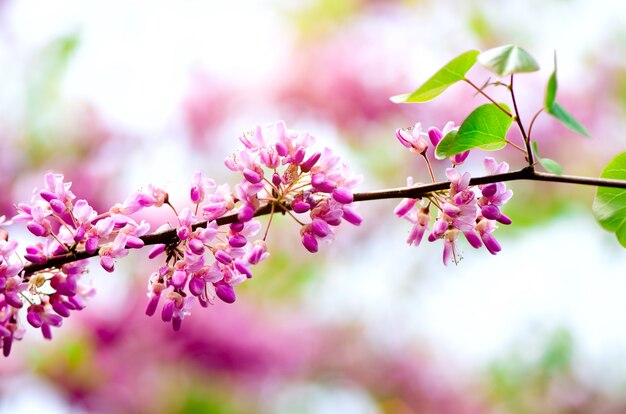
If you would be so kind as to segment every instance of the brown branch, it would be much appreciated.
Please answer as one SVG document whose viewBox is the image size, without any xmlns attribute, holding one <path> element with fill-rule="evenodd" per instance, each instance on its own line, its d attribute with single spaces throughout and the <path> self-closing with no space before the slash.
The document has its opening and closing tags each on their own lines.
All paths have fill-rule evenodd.
<svg viewBox="0 0 626 414">
<path fill-rule="evenodd" d="M 522 169 L 506 173 L 477 177 L 470 179 L 470 185 L 479 185 L 500 182 L 523 180 L 588 185 L 599 187 L 608 187 L 626 189 L 626 180 L 621 180 L 550 174 L 550 173 L 537 172 L 534 168 L 529 166 Z M 433 192 L 445 190 L 451 186 L 449 181 L 430 184 L 358 193 L 354 193 L 354 202 L 388 199 L 411 198 L 421 198 Z M 66 263 L 97 256 L 99 252 L 91 253 L 91 254 L 83 250 L 49 258 L 45 263 L 37 264 L 29 264 L 25 266 L 23 271 L 26 276 L 45 269 L 57 268 Z M 178 243 L 176 228 L 147 235 L 141 237 L 145 245 L 168 244 Z M 229 214 L 216 220 L 217 225 L 224 225 L 237 222 L 237 214 Z M 263 216 L 271 213 L 273 204 L 268 204 L 257 209 L 254 216 Z M 207 220 L 193 225 L 191 228 L 195 229 L 207 226 Z M 282 204 L 283 212 L 290 209 L 289 204 Z"/>
</svg>

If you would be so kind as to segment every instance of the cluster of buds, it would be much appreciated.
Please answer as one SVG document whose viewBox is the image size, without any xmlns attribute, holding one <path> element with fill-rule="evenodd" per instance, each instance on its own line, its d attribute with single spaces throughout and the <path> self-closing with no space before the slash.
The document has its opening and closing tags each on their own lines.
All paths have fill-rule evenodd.
<svg viewBox="0 0 626 414">
<path fill-rule="evenodd" d="M 512 221 L 499 210 L 512 196 L 512 191 L 507 189 L 505 184 L 501 182 L 477 186 L 475 189 L 469 185 L 471 177 L 468 171 L 462 174 L 455 168 L 464 162 L 470 151 L 449 158 L 453 166 L 445 171 L 450 184 L 450 189 L 429 194 L 425 199 L 403 199 L 393 212 L 413 224 L 407 240 L 407 244 L 418 246 L 429 227 L 431 220 L 430 207 L 434 206 L 439 211 L 427 241 L 444 240 L 443 261 L 446 266 L 452 261 L 456 264 L 460 258 L 457 245 L 458 236 L 462 233 L 472 247 L 477 248 L 484 246 L 492 254 L 496 254 L 502 249 L 492 233 L 499 223 L 507 225 Z M 425 138 L 429 137 L 435 147 L 444 135 L 454 129 L 454 124 L 450 122 L 441 131 L 433 127 L 429 129 L 427 133 L 423 133 L 419 123 L 409 130 L 397 130 L 396 135 L 401 144 L 425 157 L 428 146 Z M 488 175 L 507 173 L 510 166 L 505 162 L 498 163 L 491 157 L 486 157 L 483 162 Z M 413 185 L 413 180 L 410 176 L 407 182 L 408 187 Z"/>
<path fill-rule="evenodd" d="M 300 234 L 302 243 L 307 250 L 313 253 L 318 251 L 320 240 L 331 240 L 334 235 L 333 227 L 338 226 L 343 220 L 358 226 L 361 222 L 361 217 L 352 209 L 353 195 L 352 190 L 362 180 L 361 176 L 355 175 L 341 159 L 328 148 L 318 151 L 313 150 L 315 139 L 308 132 L 287 129 L 284 122 L 280 121 L 270 125 L 259 126 L 239 138 L 244 147 L 226 160 L 226 167 L 243 174 L 243 180 L 237 185 L 236 195 L 244 204 L 239 213 L 239 219 L 244 222 L 261 203 L 269 203 L 291 216 L 301 225 Z M 308 214 L 309 218 L 305 224 L 302 219 L 303 214 Z"/>
<path fill-rule="evenodd" d="M 146 311 L 147 316 L 155 314 L 161 298 L 165 298 L 161 313 L 162 321 L 171 322 L 174 330 L 179 330 L 184 317 L 189 314 L 193 303 L 196 299 L 202 307 L 207 307 L 216 297 L 227 303 L 233 303 L 236 298 L 234 287 L 252 276 L 251 266 L 259 263 L 269 255 L 264 240 L 250 241 L 261 229 L 261 224 L 257 220 L 237 221 L 218 227 L 217 220 L 233 210 L 237 201 L 227 185 L 218 186 L 211 180 L 204 177 L 201 172 L 195 172 L 190 193 L 190 199 L 195 206 L 193 210 L 187 207 L 183 208 L 177 216 L 176 239 L 172 244 L 157 244 L 149 254 L 150 259 L 166 254 L 166 263 L 150 277 L 148 292 L 149 301 Z"/>
</svg>

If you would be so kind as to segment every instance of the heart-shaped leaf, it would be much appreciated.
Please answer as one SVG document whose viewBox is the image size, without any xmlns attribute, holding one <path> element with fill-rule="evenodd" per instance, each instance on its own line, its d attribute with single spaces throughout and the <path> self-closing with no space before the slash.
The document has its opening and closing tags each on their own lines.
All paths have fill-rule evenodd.
<svg viewBox="0 0 626 414">
<path fill-rule="evenodd" d="M 481 53 L 477 58 L 478 63 L 498 75 L 503 77 L 511 74 L 527 72 L 533 72 L 539 70 L 539 66 L 532 56 L 522 48 L 514 45 L 506 45 L 491 49 Z"/>
<path fill-rule="evenodd" d="M 475 148 L 491 151 L 500 149 L 506 146 L 506 134 L 512 122 L 512 118 L 496 105 L 491 104 L 485 104 L 475 109 L 463 122 L 458 131 L 453 131 L 447 134 L 438 144 L 436 150 L 436 156 L 441 159 Z M 509 108 L 503 104 L 498 104 L 504 109 L 509 111 Z"/>
<path fill-rule="evenodd" d="M 595 218 L 603 228 L 611 232 L 615 233 L 619 242 L 622 246 L 626 247 L 626 190 L 617 188 L 598 187 L 592 208 Z M 601 174 L 602 178 L 626 180 L 626 153 L 621 153 L 609 162 Z"/>
<path fill-rule="evenodd" d="M 414 103 L 425 102 L 433 99 L 442 93 L 450 86 L 459 81 L 465 79 L 465 75 L 475 64 L 479 51 L 475 50 L 470 50 L 454 58 L 440 69 L 414 92 L 395 96 L 389 98 L 395 103 Z"/>
</svg>

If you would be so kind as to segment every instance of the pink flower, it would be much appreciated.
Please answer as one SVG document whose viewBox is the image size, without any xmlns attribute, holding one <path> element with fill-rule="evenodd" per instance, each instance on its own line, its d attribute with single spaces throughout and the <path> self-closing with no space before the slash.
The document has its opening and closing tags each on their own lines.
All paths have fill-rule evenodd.
<svg viewBox="0 0 626 414">
<path fill-rule="evenodd" d="M 396 137 L 401 144 L 407 148 L 412 152 L 419 154 L 424 154 L 428 147 L 428 144 L 424 138 L 426 134 L 422 133 L 421 125 L 418 121 L 413 127 L 405 129 L 400 129 L 400 128 L 396 130 Z"/>
</svg>

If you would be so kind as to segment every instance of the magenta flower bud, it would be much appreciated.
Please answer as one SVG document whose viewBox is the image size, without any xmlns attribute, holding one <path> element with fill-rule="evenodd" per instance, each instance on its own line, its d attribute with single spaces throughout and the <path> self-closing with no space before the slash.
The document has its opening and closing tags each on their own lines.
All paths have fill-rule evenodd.
<svg viewBox="0 0 626 414">
<path fill-rule="evenodd" d="M 231 286 L 227 284 L 222 282 L 214 283 L 216 294 L 220 299 L 226 303 L 232 303 L 236 301 L 236 296 L 234 290 Z"/>
<path fill-rule="evenodd" d="M 201 255 L 204 253 L 205 249 L 204 243 L 201 240 L 194 238 L 188 242 L 188 246 L 192 253 L 196 255 Z"/>
<path fill-rule="evenodd" d="M 172 320 L 172 326 L 174 331 L 177 332 L 181 329 L 182 325 L 182 318 L 175 316 Z"/>
<path fill-rule="evenodd" d="M 201 202 L 203 197 L 202 196 L 202 191 L 200 187 L 196 185 L 195 185 L 191 187 L 190 194 L 190 198 L 192 202 L 192 203 L 197 204 Z"/>
<path fill-rule="evenodd" d="M 294 201 L 291 205 L 292 210 L 296 213 L 304 213 L 308 211 L 309 211 L 311 206 L 307 203 L 302 201 Z"/>
<path fill-rule="evenodd" d="M 249 221 L 254 217 L 255 209 L 251 205 L 247 204 L 243 205 L 245 206 L 242 206 L 238 213 L 237 217 L 240 222 L 244 223 Z"/>
<path fill-rule="evenodd" d="M 54 311 L 58 314 L 63 317 L 68 317 L 70 316 L 70 312 L 68 308 L 63 304 L 63 302 L 56 300 L 50 302 Z"/>
<path fill-rule="evenodd" d="M 321 156 L 321 152 L 316 152 L 299 166 L 302 172 L 309 172 L 313 167 L 319 160 Z"/>
<path fill-rule="evenodd" d="M 52 335 L 50 327 L 51 326 L 45 323 L 41 326 L 42 335 L 46 340 L 50 340 L 52 339 Z"/>
<path fill-rule="evenodd" d="M 156 294 L 149 299 L 148 304 L 145 311 L 146 315 L 150 316 L 154 315 L 157 309 L 161 295 L 160 294 Z"/>
<path fill-rule="evenodd" d="M 37 312 L 29 310 L 27 314 L 27 320 L 31 326 L 35 328 L 39 328 L 43 325 L 43 321 L 41 317 Z"/>
<path fill-rule="evenodd" d="M 480 237 L 473 231 L 467 231 L 469 232 L 464 232 L 464 234 L 471 246 L 477 249 L 483 246 Z"/>
<path fill-rule="evenodd" d="M 281 178 L 279 174 L 278 173 L 274 173 L 272 176 L 272 183 L 275 187 L 279 188 L 283 183 Z"/>
<path fill-rule="evenodd" d="M 166 301 L 162 309 L 161 316 L 162 320 L 165 322 L 169 322 L 172 320 L 175 308 L 175 304 L 173 300 L 172 301 L 171 299 Z"/>
<path fill-rule="evenodd" d="M 85 236 L 86 231 L 84 227 L 81 224 L 76 230 L 76 232 L 74 236 L 74 241 L 76 242 L 80 242 Z"/>
<path fill-rule="evenodd" d="M 481 214 L 486 218 L 492 220 L 497 220 L 501 215 L 501 213 L 497 205 L 488 204 L 487 205 L 481 206 Z"/>
<path fill-rule="evenodd" d="M 395 133 L 396 137 L 401 144 L 407 148 L 412 148 L 412 144 L 411 143 L 405 136 L 406 132 L 402 128 L 398 128 Z"/>
<path fill-rule="evenodd" d="M 507 225 L 511 224 L 512 222 L 512 220 L 510 218 L 503 214 L 500 214 L 500 215 L 496 220 L 502 224 Z"/>
<path fill-rule="evenodd" d="M 447 221 L 443 220 L 436 220 L 431 234 L 434 238 L 435 239 L 440 238 L 448 229 L 448 225 Z"/>
<path fill-rule="evenodd" d="M 214 255 L 216 260 L 221 263 L 227 265 L 231 263 L 233 259 L 232 258 L 229 254 L 222 250 L 218 250 Z"/>
<path fill-rule="evenodd" d="M 229 225 L 229 229 L 234 233 L 238 233 L 244 230 L 245 224 L 241 222 L 234 222 Z"/>
<path fill-rule="evenodd" d="M 153 259 L 165 251 L 166 247 L 166 245 L 164 244 L 158 244 L 153 247 L 149 253 L 148 257 L 150 258 L 148 259 Z"/>
<path fill-rule="evenodd" d="M 485 246 L 489 252 L 493 255 L 497 254 L 500 250 L 501 252 L 501 247 L 495 238 L 494 236 L 489 233 L 483 233 L 482 236 L 482 240 Z"/>
<path fill-rule="evenodd" d="M 100 264 L 103 269 L 110 273 L 114 272 L 114 263 L 113 259 L 109 256 L 105 255 L 100 257 Z"/>
<path fill-rule="evenodd" d="M 172 285 L 176 287 L 177 288 L 181 288 L 185 285 L 187 278 L 187 274 L 185 271 L 181 270 L 177 270 L 173 272 L 173 274 L 171 280 Z"/>
<path fill-rule="evenodd" d="M 4 294 L 4 298 L 7 304 L 13 307 L 14 308 L 19 309 L 23 306 L 23 302 L 21 301 L 20 297 L 17 292 L 13 291 L 7 291 L 5 290 Z"/>
<path fill-rule="evenodd" d="M 470 152 L 469 150 L 466 151 L 455 155 L 451 157 L 452 159 L 452 163 L 455 165 L 459 165 L 463 163 L 467 158 Z"/>
<path fill-rule="evenodd" d="M 317 240 L 314 235 L 308 232 L 305 232 L 302 236 L 301 241 L 304 246 L 308 251 L 312 253 L 316 253 L 318 250 L 318 244 Z"/>
<path fill-rule="evenodd" d="M 141 248 L 145 245 L 142 239 L 136 236 L 132 235 L 128 235 L 126 240 L 125 247 L 126 248 L 137 248 L 135 249 Z"/>
<path fill-rule="evenodd" d="M 49 202 L 52 200 L 57 199 L 57 195 L 54 193 L 46 190 L 42 190 L 41 192 L 40 190 L 40 196 L 45 200 Z"/>
<path fill-rule="evenodd" d="M 37 223 L 33 222 L 29 222 L 27 225 L 27 229 L 33 234 L 36 236 L 40 237 L 44 237 L 49 235 L 49 233 L 47 229 L 43 226 Z"/>
<path fill-rule="evenodd" d="M 486 185 L 485 185 L 481 188 L 481 192 L 482 196 L 487 197 L 492 197 L 496 194 L 497 190 L 497 184 L 495 183 L 491 183 Z"/>
<path fill-rule="evenodd" d="M 275 145 L 276 150 L 279 156 L 283 157 L 287 155 L 289 151 L 287 146 L 281 141 L 277 141 Z"/>
<path fill-rule="evenodd" d="M 314 218 L 311 224 L 311 229 L 315 235 L 321 238 L 322 238 L 328 235 L 331 231 L 329 225 L 323 220 L 318 218 Z"/>
<path fill-rule="evenodd" d="M 341 224 L 341 220 L 343 215 L 343 211 L 341 210 L 333 210 L 324 215 L 323 220 L 327 223 L 332 226 L 338 226 Z"/>
<path fill-rule="evenodd" d="M 49 203 L 51 208 L 55 213 L 60 214 L 64 213 L 67 209 L 65 204 L 60 200 L 56 199 L 53 199 L 49 201 Z"/>
<path fill-rule="evenodd" d="M 188 239 L 191 232 L 189 227 L 187 226 L 182 226 L 177 229 L 177 235 L 180 240 L 186 240 Z"/>
<path fill-rule="evenodd" d="M 301 147 L 298 147 L 293 156 L 293 158 L 292 163 L 296 165 L 300 165 L 303 161 L 306 154 L 306 150 L 304 147 L 300 146 Z"/>
<path fill-rule="evenodd" d="M 195 296 L 199 296 L 203 293 L 205 286 L 205 282 L 202 278 L 198 277 L 192 277 L 189 282 L 189 283 L 188 287 L 191 294 Z"/>
<path fill-rule="evenodd" d="M 26 254 L 25 253 L 24 258 L 32 263 L 41 264 L 46 262 L 47 258 L 43 254 L 39 253 L 37 254 Z"/>
<path fill-rule="evenodd" d="M 321 183 L 317 185 L 313 185 L 314 188 L 318 191 L 328 193 L 332 193 L 335 189 L 337 186 L 335 182 L 331 180 L 326 180 Z"/>
<path fill-rule="evenodd" d="M 236 248 L 240 248 L 245 246 L 248 242 L 245 236 L 244 236 L 240 234 L 236 234 L 231 236 L 230 236 L 228 240 L 229 245 Z"/>
<path fill-rule="evenodd" d="M 399 217 L 403 217 L 413 208 L 417 201 L 417 199 L 404 198 L 399 204 L 398 204 L 394 210 L 394 214 Z"/>
<path fill-rule="evenodd" d="M 332 193 L 332 198 L 338 202 L 344 204 L 348 204 L 352 203 L 354 198 L 352 193 L 348 188 L 339 186 L 340 187 L 335 188 L 333 192 Z"/>
<path fill-rule="evenodd" d="M 430 127 L 428 131 L 428 135 L 430 140 L 432 144 L 436 147 L 440 141 L 443 137 L 443 136 L 442 132 L 438 129 L 434 127 Z"/>
<path fill-rule="evenodd" d="M 253 170 L 246 168 L 244 168 L 243 172 L 244 178 L 248 181 L 253 184 L 256 184 L 262 181 L 263 177 L 263 175 Z"/>
<path fill-rule="evenodd" d="M 449 216 L 454 218 L 459 216 L 461 212 L 461 209 L 455 205 L 454 205 L 450 203 L 445 203 L 442 209 L 445 214 Z"/>
<path fill-rule="evenodd" d="M 347 207 L 343 207 L 343 213 L 342 218 L 350 223 L 354 225 L 360 225 L 362 221 L 362 217 L 353 210 Z"/>
<path fill-rule="evenodd" d="M 252 274 L 249 268 L 243 263 L 239 260 L 235 260 L 234 262 L 234 266 L 240 274 L 246 275 L 247 279 L 252 278 Z"/>
<path fill-rule="evenodd" d="M 265 243 L 256 243 L 251 251 L 249 255 L 248 261 L 251 265 L 255 265 L 259 263 L 263 259 L 266 252 L 266 247 Z"/>
</svg>

